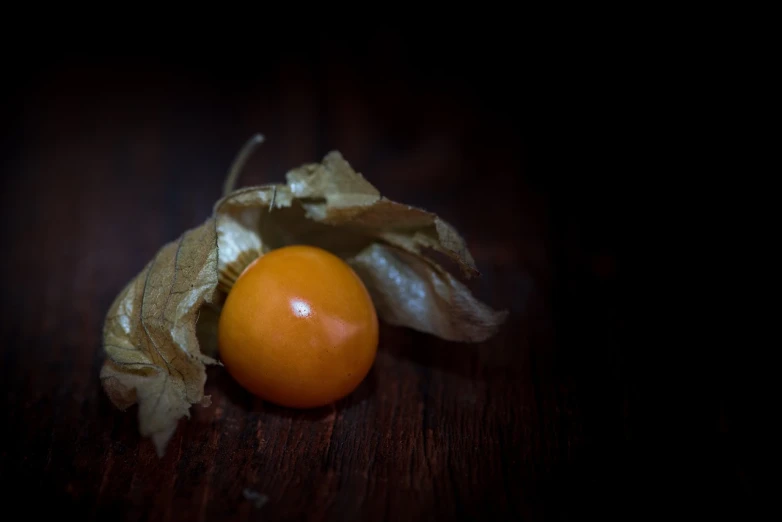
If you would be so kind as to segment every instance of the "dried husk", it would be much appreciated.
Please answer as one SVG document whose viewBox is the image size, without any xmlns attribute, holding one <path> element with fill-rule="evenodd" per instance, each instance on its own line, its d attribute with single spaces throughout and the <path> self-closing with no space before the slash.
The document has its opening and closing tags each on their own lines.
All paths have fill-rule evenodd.
<svg viewBox="0 0 782 522">
<path fill-rule="evenodd" d="M 102 386 L 114 404 L 123 410 L 138 402 L 140 434 L 151 438 L 161 456 L 181 417 L 188 417 L 192 404 L 208 404 L 209 396 L 204 396 L 205 364 L 217 364 L 216 325 L 223 299 L 245 267 L 264 252 L 292 244 L 311 244 L 331 251 L 351 265 L 367 286 L 380 318 L 390 324 L 412 328 L 450 341 L 481 342 L 492 336 L 507 316 L 507 312 L 494 310 L 474 297 L 466 286 L 434 260 L 434 252 L 455 263 L 467 279 L 479 273 L 462 237 L 451 226 L 433 213 L 386 199 L 337 152 L 331 152 L 321 163 L 304 165 L 287 173 L 285 184 L 243 188 L 229 193 L 215 204 L 212 217 L 197 228 L 186 232 L 177 240 L 164 246 L 138 276 L 120 293 L 107 314 L 104 331 L 105 363 L 101 371 Z"/>
</svg>

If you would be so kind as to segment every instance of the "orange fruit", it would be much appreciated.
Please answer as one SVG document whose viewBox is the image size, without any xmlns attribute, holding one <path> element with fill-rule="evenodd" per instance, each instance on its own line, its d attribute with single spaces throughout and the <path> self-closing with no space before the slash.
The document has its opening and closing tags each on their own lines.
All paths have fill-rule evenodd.
<svg viewBox="0 0 782 522">
<path fill-rule="evenodd" d="M 378 342 L 378 322 L 375 308 L 366 287 L 349 265 L 336 256 L 320 248 L 296 245 L 274 250 L 258 258 L 245 269 L 229 292 L 219 320 L 218 333 L 220 357 L 227 370 L 240 385 L 260 398 L 282 406 L 301 408 L 317 407 L 337 401 L 352 392 L 366 376 L 375 360 Z"/>
</svg>

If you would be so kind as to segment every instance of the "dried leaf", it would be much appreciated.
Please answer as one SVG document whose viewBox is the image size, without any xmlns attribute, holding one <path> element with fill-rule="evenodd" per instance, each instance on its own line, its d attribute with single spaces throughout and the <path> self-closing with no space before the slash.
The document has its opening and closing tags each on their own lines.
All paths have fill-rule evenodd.
<svg viewBox="0 0 782 522">
<path fill-rule="evenodd" d="M 463 240 L 453 227 L 430 212 L 386 199 L 345 161 L 339 152 L 332 152 L 326 156 L 322 164 L 307 165 L 288 173 L 286 177 L 293 196 L 302 200 L 308 218 L 326 224 L 368 234 L 416 254 L 421 254 L 422 247 L 429 247 L 446 255 L 458 264 L 466 276 L 471 277 L 479 274 L 474 262 Z"/>
<path fill-rule="evenodd" d="M 469 278 L 479 273 L 463 239 L 454 228 L 433 213 L 386 199 L 337 152 L 331 152 L 319 164 L 309 164 L 287 172 L 286 184 L 244 188 L 230 192 L 215 204 L 213 218 L 161 249 L 150 264 L 126 287 L 113 304 L 106 319 L 104 337 L 107 359 L 100 374 L 105 390 L 115 405 L 123 410 L 138 401 L 140 432 L 151 437 L 161 455 L 180 418 L 189 415 L 190 405 L 204 403 L 205 364 L 216 363 L 216 326 L 223 300 L 240 274 L 254 259 L 270 250 L 292 244 L 309 244 L 329 250 L 347 261 L 363 280 L 371 294 L 380 318 L 391 324 L 408 327 L 453 341 L 478 343 L 491 337 L 506 318 L 508 313 L 495 311 L 475 298 L 467 287 L 434 260 L 432 251 L 447 256 Z M 238 172 L 236 163 L 226 184 L 229 189 Z M 239 156 L 247 158 L 247 146 Z"/>
<path fill-rule="evenodd" d="M 473 297 L 469 289 L 441 267 L 425 253 L 427 248 L 440 252 L 458 264 L 466 277 L 478 275 L 474 261 L 461 237 L 452 226 L 432 213 L 386 199 L 344 160 L 338 152 L 332 152 L 319 164 L 309 164 L 286 173 L 287 186 L 251 188 L 228 196 L 216 205 L 216 213 L 221 272 L 226 274 L 224 285 L 227 289 L 249 263 L 264 250 L 295 243 L 312 244 L 336 253 L 353 266 L 372 294 L 380 317 L 388 323 L 408 327 L 453 341 L 478 342 L 488 339 L 506 318 L 507 313 L 494 311 Z"/>
<path fill-rule="evenodd" d="M 496 312 L 475 298 L 466 286 L 436 264 L 421 257 L 396 247 L 375 243 L 348 261 L 367 286 L 380 317 L 389 324 L 409 327 L 423 332 L 430 333 L 447 340 L 466 342 L 481 342 L 492 336 L 498 327 L 507 317 L 507 312 Z"/>
<path fill-rule="evenodd" d="M 141 435 L 151 437 L 159 454 L 163 452 L 181 417 L 188 416 L 191 404 L 208 404 L 209 398 L 204 396 L 205 364 L 217 362 L 201 352 L 196 335 L 196 325 L 200 308 L 204 303 L 213 301 L 217 282 L 217 252 L 214 220 L 210 219 L 201 226 L 185 233 L 178 240 L 163 247 L 146 267 L 118 296 L 108 312 L 104 328 L 104 347 L 107 357 L 101 373 L 103 387 L 114 404 L 123 410 L 138 402 Z"/>
</svg>

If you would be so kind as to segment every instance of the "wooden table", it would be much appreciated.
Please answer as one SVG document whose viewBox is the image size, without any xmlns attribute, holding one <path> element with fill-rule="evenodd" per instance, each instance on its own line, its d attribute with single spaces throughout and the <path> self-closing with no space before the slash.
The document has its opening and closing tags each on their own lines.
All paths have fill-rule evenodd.
<svg viewBox="0 0 782 522">
<path fill-rule="evenodd" d="M 54 507 L 60 514 L 107 520 L 436 520 L 577 519 L 586 512 L 617 513 L 616 498 L 629 498 L 627 449 L 631 437 L 630 390 L 616 336 L 618 321 L 618 268 L 614 239 L 575 197 L 528 169 L 529 151 L 518 119 L 529 101 L 512 93 L 515 83 L 490 93 L 453 67 L 435 74 L 390 55 L 382 61 L 277 59 L 260 72 L 218 81 L 222 70 L 164 66 L 143 60 L 108 62 L 85 59 L 40 68 L 17 89 L 10 112 L 15 127 L 4 142 L 2 192 L 3 232 L 0 394 L 3 398 L 0 461 L 4 494 L 33 493 L 31 512 Z M 336 148 L 386 196 L 436 211 L 464 234 L 483 276 L 472 288 L 491 306 L 510 310 L 510 319 L 494 339 L 478 345 L 458 345 L 383 324 L 378 357 L 371 374 L 354 394 L 333 406 L 313 411 L 289 410 L 260 402 L 238 387 L 222 368 L 210 368 L 206 388 L 213 402 L 181 422 L 163 459 L 138 435 L 136 411 L 116 411 L 101 390 L 98 375 L 102 363 L 101 330 L 105 312 L 115 296 L 163 244 L 208 217 L 234 153 L 253 132 L 263 132 L 268 140 L 250 163 L 241 183 L 279 182 L 287 169 L 319 158 Z"/>
</svg>

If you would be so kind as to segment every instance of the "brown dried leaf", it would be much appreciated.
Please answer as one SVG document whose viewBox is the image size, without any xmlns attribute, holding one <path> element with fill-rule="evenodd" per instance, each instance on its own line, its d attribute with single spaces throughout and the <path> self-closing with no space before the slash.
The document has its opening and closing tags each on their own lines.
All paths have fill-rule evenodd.
<svg viewBox="0 0 782 522">
<path fill-rule="evenodd" d="M 452 341 L 465 342 L 482 342 L 492 336 L 507 317 L 507 311 L 497 312 L 475 298 L 466 286 L 433 262 L 399 248 L 375 242 L 357 255 L 347 261 L 361 278 L 371 294 L 379 316 L 388 323 L 408 327 Z"/>
<path fill-rule="evenodd" d="M 352 265 L 367 286 L 375 301 L 379 316 L 388 323 L 408 327 L 453 341 L 480 342 L 494 334 L 508 314 L 493 310 L 476 299 L 466 287 L 427 255 L 426 248 L 444 254 L 458 265 L 468 278 L 479 274 L 464 241 L 451 225 L 430 212 L 386 199 L 335 151 L 326 156 L 321 164 L 309 164 L 286 173 L 287 186 L 250 188 L 230 195 L 219 202 L 215 207 L 221 270 L 227 274 L 223 283 L 227 289 L 249 263 L 263 251 L 294 243 L 307 243 L 332 251 Z"/>
<path fill-rule="evenodd" d="M 458 264 L 467 277 L 478 275 L 478 271 L 464 241 L 454 228 L 434 214 L 427 211 L 386 199 L 345 161 L 338 151 L 328 154 L 321 165 L 308 165 L 287 173 L 288 185 L 294 197 L 302 199 L 308 218 L 326 224 L 367 234 L 416 254 L 421 254 L 423 247 L 431 248 L 446 255 Z"/>
<path fill-rule="evenodd" d="M 148 266 L 123 290 L 112 306 L 105 321 L 104 342 L 107 359 L 101 371 L 103 386 L 113 403 L 123 410 L 138 402 L 141 435 L 151 437 L 161 456 L 180 418 L 188 416 L 192 404 L 208 404 L 209 398 L 204 396 L 205 364 L 216 363 L 216 326 L 224 297 L 247 265 L 269 250 L 292 244 L 309 244 L 324 248 L 343 258 L 357 271 L 373 297 L 379 316 L 388 323 L 411 328 L 453 341 L 480 342 L 493 336 L 508 314 L 495 311 L 475 298 L 466 287 L 428 255 L 433 250 L 455 262 L 467 278 L 479 273 L 463 239 L 449 224 L 430 212 L 386 199 L 360 174 L 355 172 L 338 152 L 331 152 L 318 164 L 308 164 L 286 173 L 287 184 L 250 187 L 231 192 L 216 203 L 212 217 L 201 226 L 185 233 L 180 239 L 163 247 Z M 237 175 L 233 168 L 228 186 Z"/>
<path fill-rule="evenodd" d="M 115 300 L 106 317 L 103 336 L 107 359 L 101 371 L 102 384 L 109 397 L 117 407 L 124 410 L 135 403 L 139 403 L 139 422 L 141 434 L 152 438 L 158 453 L 162 455 L 180 417 L 188 416 L 191 404 L 208 404 L 209 398 L 204 396 L 205 363 L 216 363 L 214 359 L 202 354 L 196 334 L 199 310 L 204 303 L 213 301 L 217 282 L 217 252 L 214 220 L 210 219 L 201 226 L 187 232 L 177 240 L 164 246 L 155 257 Z"/>
</svg>

